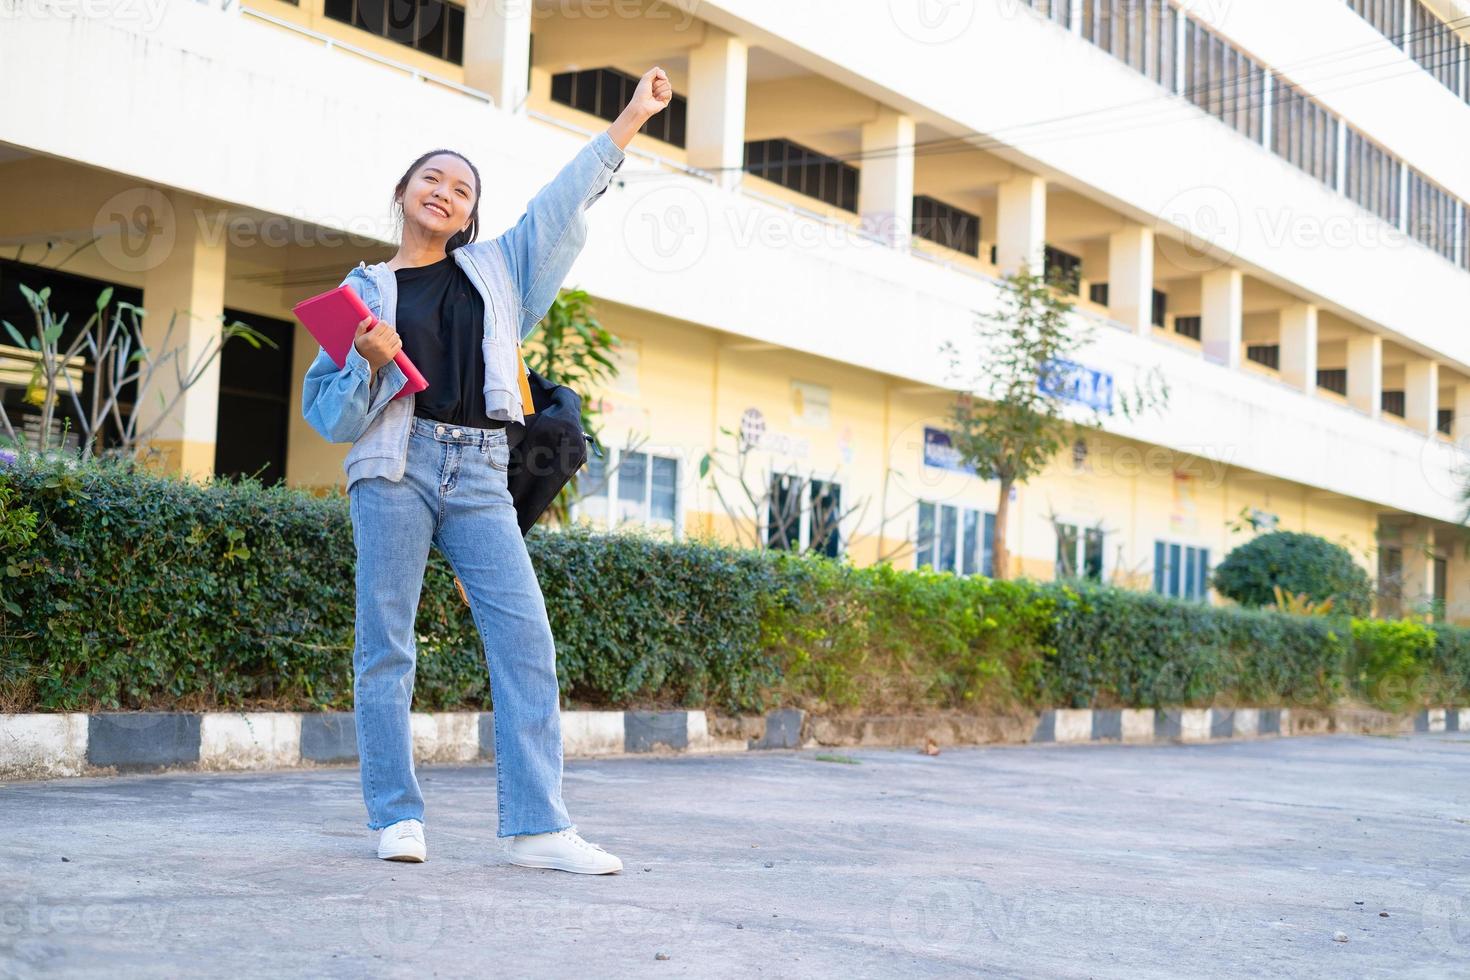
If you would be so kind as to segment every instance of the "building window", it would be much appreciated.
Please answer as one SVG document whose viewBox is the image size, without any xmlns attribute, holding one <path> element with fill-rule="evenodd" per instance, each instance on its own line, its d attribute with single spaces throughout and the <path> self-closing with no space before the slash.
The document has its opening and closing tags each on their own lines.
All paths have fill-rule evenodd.
<svg viewBox="0 0 1470 980">
<path fill-rule="evenodd" d="M 1094 527 L 1083 529 L 1080 535 L 1077 525 L 1056 523 L 1057 547 L 1054 574 L 1057 579 L 1083 578 L 1094 582 L 1102 579 L 1104 534 L 1103 529 Z"/>
<path fill-rule="evenodd" d="M 994 514 L 973 509 L 920 501 L 918 505 L 918 528 L 916 538 L 916 567 L 930 567 L 937 571 L 947 571 L 962 575 L 979 574 L 990 576 L 994 575 Z"/>
<path fill-rule="evenodd" d="M 1198 316 L 1176 316 L 1174 323 L 1174 329 L 1175 333 L 1197 341 L 1201 340 L 1202 332 L 1202 318 Z"/>
<path fill-rule="evenodd" d="M 1329 187 L 1335 185 L 1337 162 L 1337 129 L 1341 121 L 1287 80 L 1276 75 L 1274 82 L 1276 89 L 1273 95 L 1273 151 Z"/>
<path fill-rule="evenodd" d="M 630 524 L 666 530 L 675 535 L 679 532 L 678 485 L 678 458 L 639 451 L 609 449 L 607 457 L 590 454 L 585 468 L 577 477 L 581 496 L 576 505 L 576 516 L 608 528 Z"/>
<path fill-rule="evenodd" d="M 1455 29 L 1464 29 L 1464 17 L 1454 19 L 1454 27 L 1442 20 L 1420 0 L 1414 0 L 1411 7 L 1409 31 L 1409 50 L 1414 60 L 1439 82 L 1464 101 L 1470 102 L 1470 48 L 1458 35 Z M 1394 42 L 1403 47 L 1402 38 Z"/>
<path fill-rule="evenodd" d="M 913 199 L 912 221 L 913 235 L 978 258 L 981 221 L 979 216 L 923 195 L 915 195 Z"/>
<path fill-rule="evenodd" d="M 1168 0 L 1071 0 L 1082 4 L 1080 29 L 1082 36 L 1172 92 L 1175 88 L 1175 21 L 1182 15 Z M 1045 13 L 1046 0 L 1032 0 L 1032 5 Z M 1053 10 L 1059 5 L 1070 13 L 1070 3 L 1052 1 Z"/>
<path fill-rule="evenodd" d="M 1043 16 L 1065 27 L 1070 23 L 1071 6 L 1073 2 L 1082 2 L 1082 0 L 1027 0 L 1025 1 Z"/>
<path fill-rule="evenodd" d="M 1405 392 L 1401 390 L 1382 390 L 1381 395 L 1381 409 L 1383 413 L 1403 418 L 1406 413 L 1406 405 Z"/>
<path fill-rule="evenodd" d="M 745 143 L 745 168 L 746 172 L 845 210 L 857 213 L 859 170 L 851 165 L 785 139 L 771 139 Z"/>
<path fill-rule="evenodd" d="M 1257 143 L 1263 142 L 1265 68 L 1258 63 L 1192 19 L 1187 19 L 1184 58 L 1185 96 L 1196 105 Z"/>
<path fill-rule="evenodd" d="M 1448 590 L 1447 576 L 1448 560 L 1442 557 L 1433 557 L 1433 617 L 1436 622 L 1444 622 L 1446 618 L 1446 609 Z"/>
<path fill-rule="evenodd" d="M 1457 258 L 1457 226 L 1460 222 L 1459 201 L 1411 169 L 1408 176 L 1407 231 L 1410 236 L 1452 262 Z"/>
<path fill-rule="evenodd" d="M 1279 345 L 1275 344 L 1267 345 L 1248 345 L 1246 352 L 1247 359 L 1272 369 L 1279 370 Z"/>
<path fill-rule="evenodd" d="M 1403 47 L 1405 27 L 1405 6 L 1402 0 L 1347 0 L 1347 4 L 1357 13 L 1397 46 Z"/>
<path fill-rule="evenodd" d="M 1163 291 L 1152 289 L 1151 323 L 1162 329 L 1165 325 L 1165 318 L 1167 310 L 1167 296 Z"/>
<path fill-rule="evenodd" d="M 1055 288 L 1074 295 L 1079 293 L 1081 277 L 1081 258 L 1048 245 L 1044 249 L 1044 262 L 1047 282 Z"/>
<path fill-rule="evenodd" d="M 1105 307 L 1109 305 L 1109 287 L 1107 282 L 1102 283 L 1093 283 L 1089 285 L 1089 300 L 1093 303 Z"/>
<path fill-rule="evenodd" d="M 1398 224 L 1400 207 L 1400 174 L 1402 163 L 1354 130 L 1348 128 L 1344 164 L 1344 190 L 1347 196 L 1360 206 L 1391 224 Z"/>
<path fill-rule="evenodd" d="M 840 527 L 841 511 L 841 488 L 839 484 L 813 479 L 810 484 L 807 537 L 808 547 L 831 558 L 837 558 L 842 554 Z"/>
<path fill-rule="evenodd" d="M 553 101 L 610 121 L 616 120 L 631 98 L 641 79 L 609 67 L 554 74 L 551 85 L 551 97 Z M 649 119 L 639 131 L 644 134 L 681 148 L 686 146 L 687 98 L 675 93 L 666 109 Z"/>
<path fill-rule="evenodd" d="M 1403 555 L 1402 548 L 1395 546 L 1382 547 L 1379 554 L 1378 599 L 1378 615 L 1383 618 L 1400 618 L 1403 602 Z"/>
<path fill-rule="evenodd" d="M 441 0 L 325 0 L 324 9 L 325 16 L 455 64 L 463 64 L 463 43 L 466 12 L 463 7 L 445 3 Z"/>
<path fill-rule="evenodd" d="M 1154 561 L 1154 592 L 1164 595 L 1203 602 L 1208 597 L 1210 565 L 1208 549 L 1161 541 L 1156 541 Z"/>
<path fill-rule="evenodd" d="M 806 482 L 794 474 L 772 474 L 766 509 L 765 539 L 768 548 L 780 550 L 810 550 L 836 559 L 844 552 L 841 529 L 841 486 L 835 482 L 812 479 Z M 800 491 L 804 484 L 807 491 L 804 498 Z"/>
<path fill-rule="evenodd" d="M 1437 431 L 1448 436 L 1452 434 L 1453 419 L 1454 413 L 1452 409 L 1438 409 L 1437 414 L 1436 427 Z"/>
<path fill-rule="evenodd" d="M 1317 387 L 1345 396 L 1347 391 L 1347 369 L 1319 369 L 1317 373 Z"/>
</svg>

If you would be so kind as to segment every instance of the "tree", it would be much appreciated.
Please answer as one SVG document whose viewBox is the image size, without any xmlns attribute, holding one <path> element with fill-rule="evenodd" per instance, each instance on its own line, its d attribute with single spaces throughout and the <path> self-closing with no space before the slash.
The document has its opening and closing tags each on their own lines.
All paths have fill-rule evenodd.
<svg viewBox="0 0 1470 980">
<path fill-rule="evenodd" d="M 1213 584 L 1220 593 L 1245 606 L 1267 606 L 1280 603 L 1280 595 L 1318 604 L 1331 600 L 1332 608 L 1357 616 L 1368 615 L 1372 601 L 1372 587 L 1369 577 L 1347 549 L 1315 535 L 1282 531 L 1264 534 L 1234 549 L 1214 571 Z"/>
<path fill-rule="evenodd" d="M 1003 277 L 1001 307 L 996 314 L 981 314 L 976 322 L 981 355 L 979 370 L 966 372 L 964 355 L 950 342 L 941 348 L 949 357 L 952 376 L 964 386 L 950 409 L 951 443 L 962 459 L 982 477 L 999 481 L 993 549 L 995 577 L 1008 578 L 1007 518 L 1012 489 L 1040 473 L 1073 436 L 1078 423 L 1066 414 L 1065 402 L 1055 394 L 1075 366 L 1067 359 L 1090 340 L 1090 330 L 1078 329 L 1070 316 L 1074 304 L 1048 282 L 1049 278 L 1026 269 Z M 1131 393 L 1114 393 L 1121 413 L 1127 416 L 1167 403 L 1168 391 L 1155 369 L 1144 386 Z M 1098 425 L 1103 410 L 1088 409 L 1088 420 Z"/>
</svg>

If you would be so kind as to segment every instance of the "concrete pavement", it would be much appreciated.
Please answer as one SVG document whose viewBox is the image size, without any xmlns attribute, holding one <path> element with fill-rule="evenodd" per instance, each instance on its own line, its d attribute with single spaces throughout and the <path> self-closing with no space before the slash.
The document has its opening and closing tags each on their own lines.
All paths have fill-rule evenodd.
<svg viewBox="0 0 1470 980">
<path fill-rule="evenodd" d="M 494 836 L 495 784 L 489 765 L 423 768 L 430 861 L 421 867 L 374 860 L 353 768 L 242 774 L 184 774 L 0 784 L 0 976 L 139 976 L 894 976 L 1452 976 L 1470 972 L 1470 734 L 1331 736 L 1174 746 L 1081 745 L 950 749 L 935 757 L 897 750 L 851 750 L 855 764 L 820 761 L 809 751 L 730 756 L 633 757 L 567 762 L 565 798 L 584 835 L 624 858 L 623 874 L 590 878 L 504 865 Z"/>
</svg>

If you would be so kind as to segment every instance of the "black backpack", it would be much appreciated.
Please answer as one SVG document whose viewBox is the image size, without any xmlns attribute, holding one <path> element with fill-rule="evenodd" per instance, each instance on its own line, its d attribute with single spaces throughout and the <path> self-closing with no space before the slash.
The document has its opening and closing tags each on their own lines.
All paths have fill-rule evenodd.
<svg viewBox="0 0 1470 980">
<path fill-rule="evenodd" d="M 525 535 L 587 460 L 589 437 L 581 426 L 581 399 L 571 388 L 552 382 L 533 371 L 527 371 L 534 412 L 523 423 L 510 423 L 507 427 L 507 439 L 510 449 L 507 483 L 513 500 L 521 533 Z"/>
<path fill-rule="evenodd" d="M 581 399 L 572 389 L 552 382 L 527 368 L 534 412 L 524 424 L 511 422 L 507 427 L 507 439 L 510 449 L 507 484 L 512 497 L 522 535 L 527 535 L 537 520 L 586 461 L 591 438 L 581 427 Z M 458 576 L 453 582 L 465 606 L 471 603 Z"/>
</svg>

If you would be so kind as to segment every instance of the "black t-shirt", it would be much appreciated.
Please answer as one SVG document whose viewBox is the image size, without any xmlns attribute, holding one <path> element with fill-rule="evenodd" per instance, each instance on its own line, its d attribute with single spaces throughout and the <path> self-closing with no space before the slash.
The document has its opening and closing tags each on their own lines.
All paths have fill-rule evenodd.
<svg viewBox="0 0 1470 980">
<path fill-rule="evenodd" d="M 481 428 L 503 428 L 507 423 L 486 417 L 483 389 L 485 367 L 482 354 L 484 299 L 451 255 L 430 265 L 394 270 L 398 286 L 397 321 L 393 325 L 402 339 L 404 352 L 423 375 L 429 387 L 416 394 L 415 415 L 438 422 Z"/>
</svg>

